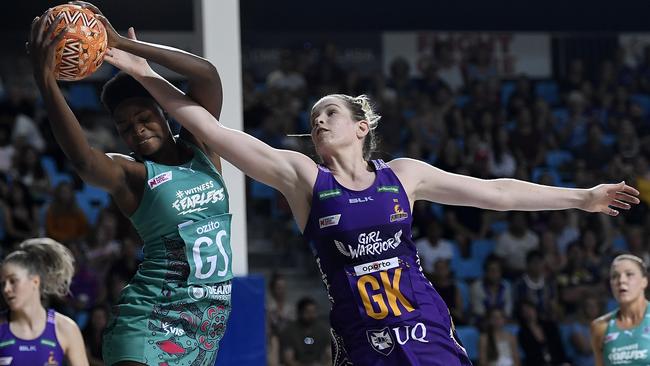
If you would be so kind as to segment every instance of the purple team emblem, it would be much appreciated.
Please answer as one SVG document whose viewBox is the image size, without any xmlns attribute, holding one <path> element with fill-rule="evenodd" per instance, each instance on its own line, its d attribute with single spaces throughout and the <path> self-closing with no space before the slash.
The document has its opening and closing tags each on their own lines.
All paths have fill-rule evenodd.
<svg viewBox="0 0 650 366">
<path fill-rule="evenodd" d="M 387 327 L 378 330 L 374 329 L 368 330 L 366 332 L 368 340 L 373 349 L 378 352 L 386 356 L 387 356 L 393 351 L 395 343 L 393 339 L 389 328 Z"/>
</svg>

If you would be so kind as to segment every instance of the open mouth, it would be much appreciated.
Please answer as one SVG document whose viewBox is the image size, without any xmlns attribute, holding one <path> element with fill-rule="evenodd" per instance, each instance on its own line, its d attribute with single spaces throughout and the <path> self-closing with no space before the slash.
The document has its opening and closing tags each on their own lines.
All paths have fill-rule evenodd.
<svg viewBox="0 0 650 366">
<path fill-rule="evenodd" d="M 152 138 L 153 137 L 149 137 L 139 142 L 138 145 L 142 145 L 144 144 Z"/>
</svg>

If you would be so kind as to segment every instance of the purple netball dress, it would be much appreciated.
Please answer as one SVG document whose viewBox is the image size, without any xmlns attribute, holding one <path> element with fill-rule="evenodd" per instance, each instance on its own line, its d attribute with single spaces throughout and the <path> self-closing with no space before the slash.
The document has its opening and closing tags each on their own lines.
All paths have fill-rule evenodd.
<svg viewBox="0 0 650 366">
<path fill-rule="evenodd" d="M 55 323 L 55 312 L 52 308 L 47 311 L 47 319 L 46 326 L 42 334 L 38 338 L 31 340 L 24 340 L 17 337 L 11 332 L 8 321 L 6 321 L 0 325 L 0 365 L 11 365 L 59 366 L 64 364 L 64 354 L 56 336 Z M 8 313 L 5 318 L 8 319 Z"/>
<path fill-rule="evenodd" d="M 415 246 L 411 238 L 411 212 L 408 197 L 398 178 L 383 160 L 372 160 L 377 177 L 371 187 L 361 191 L 352 191 L 339 184 L 328 169 L 320 166 L 313 192 L 312 207 L 304 235 L 310 242 L 332 305 L 330 316 L 332 331 L 334 365 L 353 365 L 357 366 L 376 365 L 471 365 L 464 349 L 457 340 L 447 306 L 428 280 L 423 276 Z"/>
</svg>

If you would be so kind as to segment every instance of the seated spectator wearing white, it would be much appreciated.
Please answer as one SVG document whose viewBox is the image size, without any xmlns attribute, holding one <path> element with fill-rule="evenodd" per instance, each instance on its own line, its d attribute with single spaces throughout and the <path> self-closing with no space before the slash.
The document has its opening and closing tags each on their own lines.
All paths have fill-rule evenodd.
<svg viewBox="0 0 650 366">
<path fill-rule="evenodd" d="M 514 296 L 517 303 L 525 300 L 529 301 L 535 305 L 541 317 L 545 319 L 553 319 L 557 312 L 558 302 L 557 287 L 552 278 L 547 275 L 544 268 L 544 259 L 540 251 L 534 250 L 527 254 L 526 259 L 526 272 L 517 281 L 514 286 Z"/>
<path fill-rule="evenodd" d="M 434 265 L 437 261 L 442 259 L 447 260 L 451 260 L 453 256 L 453 243 L 441 237 L 442 233 L 442 229 L 439 223 L 434 219 L 429 222 L 427 226 L 426 236 L 416 241 L 415 243 L 420 261 L 422 267 L 425 273 L 434 273 Z"/>
<path fill-rule="evenodd" d="M 448 85 L 454 93 L 461 91 L 464 86 L 465 82 L 462 70 L 460 64 L 454 54 L 454 51 L 450 42 L 441 41 L 436 43 L 434 47 L 434 53 L 435 61 L 434 65 L 437 70 L 438 77 Z"/>
<path fill-rule="evenodd" d="M 290 51 L 284 51 L 281 57 L 279 68 L 268 74 L 266 81 L 268 87 L 285 90 L 292 92 L 300 92 L 306 87 L 306 81 L 303 75 L 298 71 L 296 66 L 295 57 L 292 56 Z"/>
<path fill-rule="evenodd" d="M 290 323 L 284 330 L 280 336 L 281 351 L 283 363 L 287 366 L 323 366 L 332 364 L 330 348 L 330 332 L 329 328 L 325 323 L 318 319 L 318 310 L 316 302 L 312 298 L 304 297 L 297 302 L 297 311 L 298 317 L 296 321 Z"/>
<path fill-rule="evenodd" d="M 572 366 L 593 366 L 595 361 L 591 343 L 591 335 L 590 330 L 592 321 L 598 317 L 600 313 L 600 304 L 595 297 L 585 297 L 581 303 L 581 310 L 576 320 L 570 325 L 569 336 L 569 340 L 574 352 Z"/>
<path fill-rule="evenodd" d="M 501 260 L 493 255 L 489 255 L 484 262 L 484 277 L 474 282 L 471 287 L 470 292 L 470 299 L 472 314 L 475 318 L 479 319 L 483 318 L 486 314 L 487 309 L 494 308 L 501 309 L 506 317 L 511 317 L 513 308 L 512 291 L 510 283 L 502 278 L 502 267 Z"/>
<path fill-rule="evenodd" d="M 525 261 L 527 253 L 539 247 L 539 238 L 537 234 L 528 228 L 528 217 L 525 212 L 513 211 L 508 214 L 509 221 L 508 230 L 501 234 L 497 239 L 494 254 L 504 260 L 504 268 L 507 277 L 513 278 L 522 273 L 525 269 Z"/>
<path fill-rule="evenodd" d="M 485 331 L 480 335 L 479 342 L 479 364 L 487 366 L 518 366 L 521 364 L 518 349 L 517 339 L 508 331 L 504 327 L 506 320 L 502 311 L 496 307 L 488 310 L 485 322 Z"/>
</svg>

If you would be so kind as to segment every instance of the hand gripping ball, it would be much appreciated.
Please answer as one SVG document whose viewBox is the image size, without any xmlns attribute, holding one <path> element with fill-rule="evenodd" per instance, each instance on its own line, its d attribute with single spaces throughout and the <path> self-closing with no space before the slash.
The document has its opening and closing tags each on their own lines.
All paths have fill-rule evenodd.
<svg viewBox="0 0 650 366">
<path fill-rule="evenodd" d="M 56 19 L 59 14 L 64 14 L 53 35 L 57 35 L 59 30 L 67 28 L 66 33 L 56 46 L 55 53 L 55 75 L 58 80 L 74 81 L 82 79 L 93 73 L 102 63 L 107 47 L 107 33 L 105 27 L 95 16 L 91 10 L 70 4 L 63 4 L 49 9 L 44 13 L 46 29 Z"/>
</svg>

